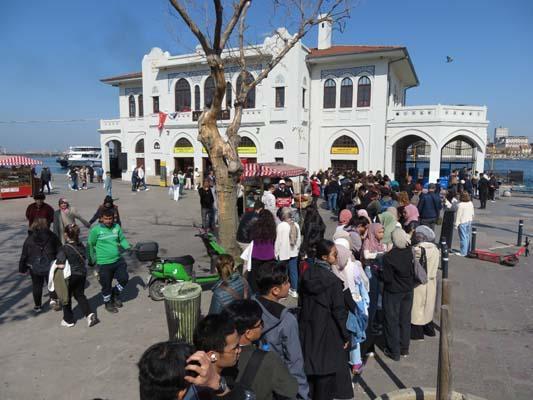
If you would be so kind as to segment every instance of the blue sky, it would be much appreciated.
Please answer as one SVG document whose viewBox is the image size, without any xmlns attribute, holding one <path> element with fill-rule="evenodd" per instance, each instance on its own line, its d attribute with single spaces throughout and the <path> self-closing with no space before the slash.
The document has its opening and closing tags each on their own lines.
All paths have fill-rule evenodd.
<svg viewBox="0 0 533 400">
<path fill-rule="evenodd" d="M 139 71 L 142 57 L 152 47 L 160 47 L 174 54 L 191 51 L 197 43 L 170 13 L 167 0 L 124 0 L 92 1 L 65 0 L 43 1 L 32 0 L 25 2 L 0 2 L 0 88 L 0 145 L 11 151 L 44 150 L 62 150 L 69 145 L 99 144 L 97 119 L 118 117 L 117 89 L 100 83 L 100 78 L 122 73 Z M 445 0 L 359 0 L 343 32 L 334 32 L 334 44 L 375 44 L 407 46 L 422 85 L 408 91 L 408 104 L 464 104 L 487 105 L 489 109 L 490 133 L 499 125 L 509 127 L 512 134 L 533 136 L 529 117 L 533 110 L 533 0 Z M 269 24 L 283 25 L 279 19 L 265 20 L 267 0 L 255 1 L 250 11 L 250 34 L 259 39 L 273 27 Z M 74 119 L 90 119 L 86 122 L 66 123 L 2 123 L 6 121 L 40 121 Z M 316 47 L 316 31 L 311 31 L 304 41 L 308 46 Z M 454 63 L 444 63 L 447 55 L 454 57 Z"/>
</svg>

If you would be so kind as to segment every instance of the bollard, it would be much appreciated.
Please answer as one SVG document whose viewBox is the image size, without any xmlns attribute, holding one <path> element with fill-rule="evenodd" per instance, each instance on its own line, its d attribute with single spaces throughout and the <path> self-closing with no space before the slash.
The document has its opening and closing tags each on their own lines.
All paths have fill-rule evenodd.
<svg viewBox="0 0 533 400">
<path fill-rule="evenodd" d="M 475 253 L 476 247 L 477 232 L 477 228 L 473 226 L 472 230 L 470 252 L 471 254 Z"/>
<path fill-rule="evenodd" d="M 442 279 L 447 279 L 448 277 L 448 259 L 449 261 L 448 254 L 448 249 L 446 243 L 442 243 L 441 254 Z"/>
<path fill-rule="evenodd" d="M 519 220 L 518 235 L 517 242 L 517 246 L 521 246 L 522 244 L 523 228 L 524 222 L 523 220 Z"/>
</svg>

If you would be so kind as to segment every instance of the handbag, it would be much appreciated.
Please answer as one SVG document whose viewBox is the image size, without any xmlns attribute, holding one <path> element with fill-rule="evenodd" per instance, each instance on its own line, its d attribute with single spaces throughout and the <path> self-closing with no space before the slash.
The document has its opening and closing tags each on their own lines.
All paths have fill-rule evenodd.
<svg viewBox="0 0 533 400">
<path fill-rule="evenodd" d="M 421 251 L 420 261 L 416 259 L 415 247 L 412 248 L 413 254 L 413 269 L 415 285 L 416 286 L 427 283 L 427 261 L 425 249 L 423 247 L 419 247 Z"/>
</svg>

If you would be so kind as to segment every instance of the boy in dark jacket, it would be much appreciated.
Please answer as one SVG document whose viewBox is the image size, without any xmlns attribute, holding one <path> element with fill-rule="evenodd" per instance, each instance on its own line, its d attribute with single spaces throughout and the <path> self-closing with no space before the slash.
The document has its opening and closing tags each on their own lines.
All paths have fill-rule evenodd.
<svg viewBox="0 0 533 400">
<path fill-rule="evenodd" d="M 214 197 L 208 180 L 206 179 L 203 183 L 202 187 L 198 189 L 200 200 L 202 220 L 202 228 L 207 230 L 208 229 L 214 230 L 215 226 L 214 221 L 215 221 L 214 210 Z"/>
<path fill-rule="evenodd" d="M 296 397 L 298 388 L 296 378 L 291 375 L 287 367 L 275 351 L 266 351 L 256 348 L 252 344 L 261 338 L 264 323 L 262 319 L 263 313 L 261 306 L 254 300 L 235 300 L 224 310 L 234 322 L 240 338 L 241 352 L 236 371 L 229 371 L 234 373 L 237 372 L 236 383 L 244 385 L 243 389 L 250 389 L 254 392 L 256 400 L 272 400 L 274 394 L 283 398 L 292 399 Z M 242 380 L 252 358 L 259 357 L 259 362 L 253 375 L 247 383 Z"/>
<path fill-rule="evenodd" d="M 421 196 L 418 204 L 418 208 L 420 217 L 420 221 L 421 225 L 429 226 L 434 231 L 435 224 L 440 214 L 440 210 L 442 209 L 442 205 L 439 194 L 435 193 L 436 188 L 435 184 L 431 183 L 428 188 L 428 193 Z"/>
<path fill-rule="evenodd" d="M 257 269 L 256 276 L 259 295 L 256 300 L 262 308 L 264 326 L 261 338 L 269 350 L 277 353 L 287 366 L 290 372 L 298 381 L 298 399 L 308 399 L 309 393 L 309 388 L 304 370 L 302 350 L 300 342 L 298 324 L 295 316 L 278 301 L 287 297 L 290 286 L 286 265 L 268 261 Z"/>
</svg>

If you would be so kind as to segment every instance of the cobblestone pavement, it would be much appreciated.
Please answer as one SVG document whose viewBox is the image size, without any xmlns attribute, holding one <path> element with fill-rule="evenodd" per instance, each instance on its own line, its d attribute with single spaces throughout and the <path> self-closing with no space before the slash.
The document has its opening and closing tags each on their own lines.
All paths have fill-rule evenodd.
<svg viewBox="0 0 533 400">
<path fill-rule="evenodd" d="M 39 315 L 33 315 L 30 278 L 18 275 L 18 261 L 27 230 L 24 212 L 31 199 L 0 201 L 0 360 L 2 367 L 0 400 L 47 399 L 138 399 L 138 388 L 136 363 L 144 350 L 153 343 L 168 338 L 163 303 L 150 300 L 143 286 L 147 275 L 146 264 L 127 257 L 130 281 L 126 289 L 124 307 L 114 316 L 103 310 L 98 284 L 90 272 L 86 294 L 93 307 L 97 307 L 101 323 L 89 329 L 77 306 L 74 311 L 78 321 L 75 327 L 67 329 L 60 326 L 61 314 L 47 308 Z M 523 258 L 515 269 L 491 263 L 450 256 L 450 278 L 453 282 L 452 304 L 453 343 L 452 348 L 453 386 L 456 391 L 467 392 L 490 399 L 531 399 L 533 392 L 533 308 L 531 259 Z M 147 192 L 131 192 L 127 184 L 114 181 L 114 196 L 117 200 L 126 235 L 131 242 L 154 240 L 160 243 L 160 254 L 176 256 L 192 254 L 202 267 L 208 264 L 201 241 L 193 236 L 196 230 L 192 225 L 201 221 L 197 193 L 186 191 L 184 198 L 177 204 L 169 199 L 164 188 L 153 187 Z M 390 361 L 378 350 L 375 358 L 369 361 L 361 378 L 356 379 L 354 388 L 357 399 L 371 398 L 399 388 L 415 386 L 435 386 L 438 338 L 411 343 L 410 356 L 400 362 Z M 477 210 L 478 247 L 486 248 L 514 242 L 519 218 L 525 219 L 525 227 L 533 234 L 533 199 L 511 198 L 489 204 L 487 210 Z M 59 196 L 66 196 L 85 218 L 90 218 L 104 197 L 103 188 L 92 185 L 88 191 L 53 193 L 46 201 L 56 208 Z M 330 235 L 336 223 L 324 209 L 323 214 Z M 207 311 L 211 295 L 205 291 L 202 296 L 202 311 Z"/>
</svg>

